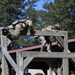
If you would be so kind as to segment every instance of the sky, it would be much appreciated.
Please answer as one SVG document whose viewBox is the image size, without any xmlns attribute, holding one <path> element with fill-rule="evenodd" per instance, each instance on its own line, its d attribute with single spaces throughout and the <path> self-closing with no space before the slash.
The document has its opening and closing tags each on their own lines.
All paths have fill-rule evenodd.
<svg viewBox="0 0 75 75">
<path fill-rule="evenodd" d="M 47 1 L 52 2 L 54 2 L 54 0 L 41 0 L 36 3 L 36 6 L 37 4 L 36 9 L 39 10 L 43 9 L 42 4 L 43 6 L 44 2 L 49 2 Z"/>
</svg>

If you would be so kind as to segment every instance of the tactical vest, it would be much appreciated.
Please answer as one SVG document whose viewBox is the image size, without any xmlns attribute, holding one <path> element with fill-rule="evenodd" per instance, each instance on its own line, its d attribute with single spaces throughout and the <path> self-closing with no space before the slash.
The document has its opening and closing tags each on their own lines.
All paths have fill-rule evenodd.
<svg viewBox="0 0 75 75">
<path fill-rule="evenodd" d="M 23 22 L 19 21 L 17 22 L 13 24 L 12 23 L 13 27 L 14 31 L 15 29 L 15 27 L 17 24 L 22 23 L 26 25 L 26 22 Z M 21 28 L 23 28 L 25 27 L 21 24 Z"/>
</svg>

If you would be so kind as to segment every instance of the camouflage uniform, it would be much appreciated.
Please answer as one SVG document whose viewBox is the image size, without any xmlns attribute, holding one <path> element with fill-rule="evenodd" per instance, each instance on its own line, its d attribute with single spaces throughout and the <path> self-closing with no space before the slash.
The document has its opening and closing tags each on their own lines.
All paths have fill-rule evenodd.
<svg viewBox="0 0 75 75">
<path fill-rule="evenodd" d="M 42 52 L 45 46 L 47 42 L 48 45 L 47 46 L 47 51 L 50 52 L 51 52 L 51 46 L 52 44 L 49 38 L 49 36 L 39 36 L 40 41 L 42 45 L 41 50 Z M 42 29 L 42 31 L 46 30 L 47 31 L 58 31 L 60 29 L 60 25 L 58 23 L 53 26 L 49 25 L 51 26 L 46 26 L 46 27 Z"/>
<path fill-rule="evenodd" d="M 51 52 L 51 42 L 49 38 L 49 36 L 39 36 L 39 39 L 42 45 L 41 50 L 42 52 L 44 48 L 47 42 L 48 45 L 47 46 L 47 51 L 50 52 Z M 46 30 L 50 30 L 49 31 L 52 29 L 52 26 L 48 26 L 50 27 L 43 28 L 42 31 Z"/>
<path fill-rule="evenodd" d="M 26 29 L 24 31 L 27 35 L 28 28 L 30 28 L 30 31 L 34 32 L 32 31 L 34 31 L 32 27 L 32 25 L 33 21 L 30 19 L 23 19 L 21 20 L 16 20 L 10 25 L 5 28 L 8 29 L 9 29 L 10 34 L 13 38 L 17 38 L 19 36 L 21 29 L 22 31 L 25 27 Z M 13 30 L 12 31 L 12 29 L 13 29 Z"/>
</svg>

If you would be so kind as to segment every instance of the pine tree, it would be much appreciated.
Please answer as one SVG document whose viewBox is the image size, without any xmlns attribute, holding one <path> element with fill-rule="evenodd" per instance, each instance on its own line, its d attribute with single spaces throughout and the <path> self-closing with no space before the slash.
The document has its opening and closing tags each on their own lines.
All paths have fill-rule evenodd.
<svg viewBox="0 0 75 75">
<path fill-rule="evenodd" d="M 37 18 L 37 14 L 36 16 L 37 13 L 35 8 L 34 7 L 36 6 L 35 3 L 40 0 L 18 0 L 20 1 L 16 0 L 0 0 L 0 26 L 6 26 L 11 24 L 14 20 L 18 19 L 27 18 L 25 17 L 30 17 L 34 20 L 36 20 Z M 25 36 L 22 36 L 24 37 L 20 37 L 18 40 L 14 41 L 19 45 L 26 45 L 27 46 L 29 44 L 31 45 L 33 43 L 29 43 L 31 41 L 29 39 L 29 42 L 24 40 Z M 35 22 L 36 21 L 34 21 L 34 22 Z"/>
<path fill-rule="evenodd" d="M 61 30 L 65 30 L 69 32 L 69 37 L 71 37 L 75 36 L 75 0 L 54 0 L 54 2 L 49 2 L 49 1 L 45 3 L 43 7 L 43 8 L 46 10 L 42 11 L 42 16 L 41 14 L 42 20 L 43 20 L 45 24 L 47 24 L 51 25 L 52 24 L 53 25 L 55 23 L 59 23 L 61 26 Z"/>
<path fill-rule="evenodd" d="M 0 26 L 4 26 L 8 25 L 14 21 L 15 19 L 19 19 L 20 18 L 19 14 L 20 16 L 22 11 L 21 9 L 22 3 L 25 1 L 23 0 L 19 0 L 21 1 L 15 0 L 0 0 Z"/>
</svg>

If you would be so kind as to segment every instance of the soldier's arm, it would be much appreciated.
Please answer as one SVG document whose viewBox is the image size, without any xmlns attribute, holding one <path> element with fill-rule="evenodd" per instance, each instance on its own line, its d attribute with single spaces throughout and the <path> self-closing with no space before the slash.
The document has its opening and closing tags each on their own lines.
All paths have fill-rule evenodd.
<svg viewBox="0 0 75 75">
<path fill-rule="evenodd" d="M 23 23 L 27 20 L 26 19 L 23 19 L 19 20 L 19 23 Z"/>
<path fill-rule="evenodd" d="M 5 28 L 7 28 L 12 29 L 13 27 L 14 26 L 10 25 Z"/>
</svg>

